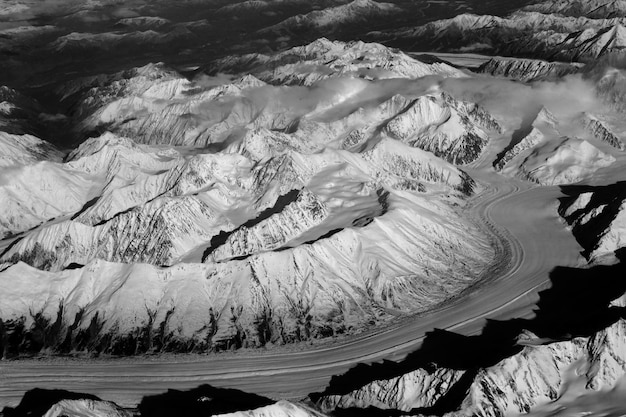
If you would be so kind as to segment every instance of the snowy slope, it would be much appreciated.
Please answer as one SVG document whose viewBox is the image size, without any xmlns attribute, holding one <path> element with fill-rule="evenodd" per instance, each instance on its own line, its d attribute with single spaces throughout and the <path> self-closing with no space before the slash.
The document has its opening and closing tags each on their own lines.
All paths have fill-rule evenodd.
<svg viewBox="0 0 626 417">
<path fill-rule="evenodd" d="M 609 166 L 615 162 L 615 157 L 600 150 L 588 141 L 561 135 L 559 122 L 549 110 L 543 107 L 539 112 L 532 124 L 530 132 L 522 138 L 514 146 L 507 148 L 500 158 L 495 164 L 495 168 L 507 175 L 514 175 L 544 185 L 549 185 L 575 183 L 588 177 L 599 169 Z M 606 141 L 606 136 L 602 135 L 598 139 Z M 595 135 L 597 131 L 590 132 Z"/>
<path fill-rule="evenodd" d="M 0 169 L 18 165 L 29 165 L 41 160 L 60 161 L 62 157 L 61 152 L 48 142 L 42 140 L 32 135 L 16 135 L 0 131 Z"/>
<path fill-rule="evenodd" d="M 394 50 L 376 43 L 330 41 L 324 37 L 309 44 L 292 48 L 274 55 L 254 54 L 226 57 L 215 62 L 211 67 L 211 71 L 233 73 L 245 72 L 254 74 L 257 78 L 270 83 L 310 85 L 320 80 L 339 75 L 375 79 L 398 78 L 417 78 L 429 75 L 438 75 L 454 77 L 463 77 L 464 73 L 446 64 L 440 63 L 426 64 L 412 58 L 400 51 Z"/>
<path fill-rule="evenodd" d="M 559 211 L 570 226 L 574 234 L 585 250 L 583 252 L 587 258 L 596 263 L 615 262 L 614 252 L 625 245 L 626 227 L 626 190 L 623 182 L 605 187 L 588 187 L 584 189 L 574 190 L 570 196 L 562 201 Z"/>
<path fill-rule="evenodd" d="M 29 312 L 41 312 L 43 321 L 63 316 L 49 347 L 60 351 L 65 339 L 75 349 L 135 352 L 175 348 L 217 349 L 290 342 L 359 330 L 364 322 L 384 322 L 395 315 L 424 310 L 456 293 L 477 278 L 492 255 L 489 238 L 471 222 L 456 213 L 478 186 L 465 172 L 428 152 L 388 136 L 388 125 L 415 106 L 415 101 L 432 99 L 384 95 L 370 103 L 359 100 L 345 105 L 350 96 L 373 87 L 368 81 L 351 80 L 341 89 L 322 94 L 289 130 L 272 130 L 262 126 L 292 123 L 266 102 L 256 117 L 262 127 L 234 123 L 239 116 L 225 115 L 222 129 L 243 129 L 219 148 L 208 149 L 139 144 L 142 133 L 153 139 L 147 124 L 137 125 L 132 139 L 109 133 L 87 140 L 68 155 L 64 164 L 47 161 L 32 165 L 27 178 L 40 185 L 42 176 L 57 184 L 49 190 L 74 190 L 73 198 L 31 187 L 30 199 L 48 207 L 60 196 L 65 205 L 54 215 L 40 207 L 36 220 L 25 219 L 11 230 L 18 232 L 38 225 L 7 245 L 1 257 L 3 290 L 18 302 L 1 311 L 2 320 L 34 330 L 41 325 Z M 136 94 L 158 109 L 164 101 L 181 102 L 196 95 L 212 102 L 246 103 L 248 90 L 265 89 L 280 95 L 301 89 L 267 86 L 253 77 L 244 77 L 233 83 L 205 89 L 155 65 L 136 70 L 78 81 L 67 93 L 77 101 L 76 118 L 116 120 L 118 111 L 134 101 L 124 96 Z M 440 93 L 434 98 L 442 109 L 456 115 L 454 127 L 439 117 L 429 122 L 431 131 L 463 135 L 463 129 L 500 130 L 498 122 L 479 106 Z M 4 200 L 17 207 L 9 211 L 21 213 L 16 196 Z M 149 329 L 149 338 L 137 338 L 138 329 Z M 13 285 L 17 275 L 29 277 L 18 287 Z"/>
<path fill-rule="evenodd" d="M 611 389 L 626 376 L 624 336 L 626 332 L 626 321 L 620 320 L 609 327 L 589 337 L 581 337 L 566 341 L 543 345 L 532 345 L 524 347 L 522 351 L 491 366 L 481 369 L 475 374 L 463 398 L 458 411 L 448 412 L 445 416 L 482 416 L 495 417 L 509 415 L 525 414 L 535 406 L 557 400 L 560 392 L 575 380 L 580 387 L 579 395 L 588 390 Z M 338 408 L 356 407 L 362 409 L 372 406 L 383 409 L 401 410 L 406 412 L 423 407 L 430 407 L 450 393 L 466 371 L 436 367 L 432 370 L 420 369 L 392 379 L 375 381 L 346 395 L 323 397 L 318 403 L 324 411 L 329 412 Z M 533 339 L 532 333 L 524 335 Z"/>
<path fill-rule="evenodd" d="M 583 16 L 593 18 L 620 17 L 626 17 L 626 2 L 623 0 L 559 0 L 557 1 L 546 1 L 524 7 L 524 10 L 545 13 L 556 13 L 567 16 Z"/>
<path fill-rule="evenodd" d="M 614 133 L 609 125 L 598 116 L 588 113 L 584 113 L 579 121 L 585 129 L 594 137 L 608 144 L 613 147 L 622 151 L 626 149 L 626 146 L 621 138 Z"/>
<path fill-rule="evenodd" d="M 220 417 L 325 417 L 325 415 L 304 404 L 294 403 L 286 401 L 278 401 L 276 404 L 248 411 L 242 411 L 231 413 L 217 415 Z"/>
<path fill-rule="evenodd" d="M 467 52 L 472 51 L 483 51 L 493 55 L 540 58 L 551 60 L 589 62 L 608 53 L 622 51 L 626 46 L 625 26 L 626 18 L 605 16 L 598 18 L 564 16 L 559 14 L 520 10 L 506 17 L 485 15 L 463 14 L 450 19 L 434 21 L 418 27 L 399 29 L 390 33 L 372 33 L 373 38 L 382 40 L 399 39 L 403 42 L 422 43 L 432 49 Z"/>
<path fill-rule="evenodd" d="M 51 407 L 43 416 L 44 417 L 124 417 L 132 417 L 132 412 L 125 410 L 110 402 L 85 399 L 83 400 L 63 400 Z"/>
<path fill-rule="evenodd" d="M 240 261 L 200 264 L 181 264 L 165 269 L 143 264 L 114 264 L 95 260 L 83 268 L 54 272 L 39 271 L 21 262 L 0 272 L 1 291 L 12 301 L 4 304 L 0 312 L 5 322 L 24 318 L 26 329 L 35 326 L 28 311 L 38 312 L 52 320 L 61 313 L 63 324 L 57 337 L 49 340 L 63 341 L 79 310 L 83 312 L 72 337 L 72 346 L 78 349 L 93 349 L 98 346 L 107 351 L 119 351 L 129 337 L 139 351 L 164 348 L 158 341 L 193 343 L 200 347 L 259 346 L 271 341 L 280 343 L 357 330 L 364 322 L 384 320 L 390 312 L 422 310 L 444 299 L 470 282 L 491 252 L 488 242 L 475 239 L 468 241 L 467 224 L 461 221 L 441 203 L 428 203 L 403 192 L 388 198 L 387 213 L 369 222 L 361 222 L 316 242 L 281 251 L 259 253 Z M 98 319 L 99 328 L 86 346 L 79 335 Z M 133 337 L 142 327 L 151 332 L 149 346 Z M 163 325 L 169 330 L 166 335 L 157 336 Z M 448 267 L 452 261 L 456 266 L 454 272 Z M 474 229 L 472 236 L 480 236 L 480 232 Z"/>
<path fill-rule="evenodd" d="M 8 86 L 0 85 L 0 131 L 8 133 L 21 135 L 26 134 L 37 134 L 41 127 L 40 116 L 43 110 L 37 101 Z"/>
<path fill-rule="evenodd" d="M 488 131 L 492 130 L 498 132 L 501 128 L 497 121 L 489 114 L 481 108 L 471 103 L 460 102 L 445 93 L 433 95 L 422 96 L 411 103 L 400 113 L 388 122 L 385 128 L 386 133 L 394 138 L 431 152 L 455 164 L 465 164 L 471 162 L 479 157 L 489 138 Z"/>
<path fill-rule="evenodd" d="M 355 0 L 349 3 L 320 10 L 315 10 L 306 14 L 293 16 L 277 24 L 259 31 L 261 34 L 274 33 L 294 33 L 312 31 L 316 33 L 339 31 L 347 26 L 353 26 L 359 24 L 365 24 L 380 19 L 384 19 L 402 12 L 401 8 L 391 3 L 383 3 L 372 0 Z"/>
<path fill-rule="evenodd" d="M 479 67 L 477 72 L 519 80 L 525 82 L 550 79 L 557 79 L 566 75 L 576 73 L 581 70 L 581 66 L 567 63 L 550 62 L 541 60 L 514 58 L 506 58 L 496 57 L 491 59 Z"/>
</svg>

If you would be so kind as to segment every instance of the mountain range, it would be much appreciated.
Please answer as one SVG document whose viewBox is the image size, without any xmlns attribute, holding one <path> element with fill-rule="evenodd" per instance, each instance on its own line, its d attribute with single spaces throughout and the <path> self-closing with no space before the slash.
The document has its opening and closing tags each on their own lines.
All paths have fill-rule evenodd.
<svg viewBox="0 0 626 417">
<path fill-rule="evenodd" d="M 592 415 L 622 415 L 626 376 L 624 256 L 626 196 L 623 174 L 626 147 L 625 96 L 626 1 L 448 2 L 301 0 L 148 2 L 71 4 L 12 0 L 0 7 L 0 51 L 6 62 L 0 74 L 0 176 L 0 403 L 7 406 L 0 415 L 82 416 L 215 415 L 250 416 L 400 415 L 437 416 L 572 415 L 581 408 Z"/>
</svg>

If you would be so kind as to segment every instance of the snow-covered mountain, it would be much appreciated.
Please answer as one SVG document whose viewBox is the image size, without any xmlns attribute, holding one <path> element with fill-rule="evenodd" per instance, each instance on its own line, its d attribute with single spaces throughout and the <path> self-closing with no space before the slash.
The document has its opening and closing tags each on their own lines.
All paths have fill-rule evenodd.
<svg viewBox="0 0 626 417">
<path fill-rule="evenodd" d="M 392 137 L 416 147 L 430 151 L 454 164 L 465 164 L 471 162 L 479 157 L 489 138 L 487 131 L 491 130 L 497 132 L 502 131 L 499 123 L 486 111 L 473 103 L 459 102 L 445 92 L 441 94 L 422 96 L 411 103 L 396 117 L 389 121 L 385 128 L 386 132 Z"/>
<path fill-rule="evenodd" d="M 35 134 L 41 129 L 41 117 L 43 110 L 40 104 L 35 100 L 10 87 L 0 85 L 0 130 L 7 133 L 16 134 Z"/>
<path fill-rule="evenodd" d="M 568 192 L 568 197 L 562 200 L 559 211 L 570 226 L 574 234 L 583 247 L 585 256 L 592 261 L 598 263 L 615 261 L 615 251 L 624 246 L 624 238 L 626 231 L 626 185 L 621 182 L 616 184 L 604 187 L 577 187 Z"/>
<path fill-rule="evenodd" d="M 415 313 L 438 303 L 476 280 L 493 252 L 488 235 L 460 213 L 467 197 L 483 187 L 454 165 L 470 164 L 491 153 L 510 133 L 510 116 L 500 113 L 507 127 L 482 106 L 445 91 L 445 76 L 464 84 L 471 75 L 444 64 L 425 64 L 378 44 L 319 41 L 272 55 L 233 56 L 221 60 L 213 67 L 237 75 L 187 78 L 159 63 L 120 72 L 77 79 L 57 89 L 80 144 L 61 161 L 58 152 L 12 157 L 21 164 L 0 187 L 5 196 L 0 216 L 7 241 L 0 256 L 2 289 L 20 302 L 0 311 L 5 322 L 24 323 L 26 340 L 37 325 L 30 312 L 40 312 L 40 318 L 59 323 L 48 347 L 54 350 L 68 349 L 118 351 L 130 343 L 133 352 L 168 349 L 175 345 L 213 349 L 281 343 L 355 331 L 366 321 L 383 322 L 396 314 Z M 576 123 L 558 119 L 544 109 L 539 113 L 527 134 L 505 149 L 495 166 L 504 173 L 542 184 L 576 182 L 615 160 L 621 140 L 609 115 L 578 113 Z M 143 302 L 127 305 L 131 293 L 136 295 L 141 282 L 150 282 L 152 290 L 139 296 Z M 12 283 L 17 275 L 28 277 L 19 288 Z M 582 132 L 578 140 L 566 127 Z M 42 291 L 42 282 L 55 282 Z M 97 322 L 99 331 L 88 330 Z"/>
<path fill-rule="evenodd" d="M 437 415 L 450 417 L 565 414 L 589 399 L 601 399 L 619 415 L 626 390 L 626 287 L 623 282 L 626 240 L 626 187 L 621 177 L 626 157 L 626 0 L 489 1 L 229 0 L 47 2 L 7 0 L 0 7 L 0 261 L 0 360 L 34 355 L 37 377 L 42 357 L 61 354 L 81 357 L 103 354 L 104 367 L 116 355 L 233 351 L 221 366 L 205 372 L 171 358 L 159 381 L 180 387 L 206 377 L 282 398 L 303 398 L 309 388 L 330 381 L 326 391 L 301 402 L 262 400 L 248 407 L 243 391 L 226 410 L 202 409 L 205 415 L 301 417 L 332 415 Z M 150 415 L 146 408 L 127 409 L 81 393 L 43 405 L 27 415 L 114 417 Z M 0 381 L 0 401 L 20 395 L 30 364 L 3 360 Z M 134 358 L 125 382 L 102 392 L 124 391 L 135 378 L 160 378 L 142 365 L 153 358 Z M 64 361 L 40 383 L 83 383 Z M 536 249 L 534 233 L 550 224 L 546 245 L 564 258 L 554 260 Z M 211 387 L 188 395 L 195 408 L 219 401 Z M 138 399 L 140 386 L 114 400 Z M 400 354 L 419 343 L 420 348 L 400 359 Z M 237 372 L 227 365 L 241 359 Z"/>
<path fill-rule="evenodd" d="M 210 70 L 214 72 L 239 73 L 243 72 L 252 74 L 263 81 L 273 84 L 302 85 L 311 85 L 318 81 L 339 75 L 369 79 L 406 78 L 418 78 L 430 75 L 440 75 L 450 77 L 465 77 L 463 72 L 443 63 L 426 64 L 410 57 L 404 53 L 376 43 L 352 42 L 347 43 L 320 38 L 310 44 L 296 47 L 271 55 L 257 53 L 231 56 L 218 60 L 211 65 Z"/>
<path fill-rule="evenodd" d="M 626 2 L 622 0 L 556 0 L 558 1 L 542 2 L 536 4 L 532 4 L 524 7 L 524 10 L 536 12 L 552 14 L 554 13 L 566 16 L 583 16 L 591 18 L 603 18 L 626 17 Z"/>
<path fill-rule="evenodd" d="M 62 89 L 62 99 L 73 103 L 72 118 L 79 126 L 125 132 L 127 137 L 109 133 L 86 140 L 61 162 L 46 160 L 12 172 L 12 181 L 3 185 L 7 198 L 3 199 L 6 233 L 17 236 L 3 249 L 0 282 L 16 299 L 31 301 L 1 308 L 4 323 L 23 323 L 26 329 L 37 327 L 29 311 L 38 311 L 43 321 L 61 319 L 49 346 L 52 350 L 74 349 L 125 352 L 130 339 L 134 352 L 167 349 L 175 345 L 210 349 L 282 343 L 357 331 L 365 321 L 383 322 L 397 314 L 411 313 L 428 308 L 464 288 L 478 277 L 493 252 L 487 233 L 454 213 L 479 186 L 465 173 L 436 155 L 458 163 L 474 160 L 499 124 L 490 114 L 474 103 L 457 100 L 447 93 L 422 96 L 394 94 L 376 88 L 375 82 L 341 76 L 324 82 L 334 83 L 335 90 L 321 90 L 319 97 L 295 110 L 291 99 L 315 94 L 315 87 L 276 87 L 248 75 L 226 84 L 205 87 L 199 82 L 189 81 L 159 64 L 119 73 L 78 80 Z M 223 112 L 220 120 L 209 126 L 205 142 L 186 142 L 190 108 L 210 119 Z M 41 280 L 14 287 L 15 274 Z M 148 281 L 152 290 L 139 296 L 137 290 Z M 135 337 L 140 328 L 150 332 L 146 340 Z M 416 137 L 411 126 L 424 125 Z M 99 331 L 89 330 L 97 322 Z"/>
<path fill-rule="evenodd" d="M 51 43 L 49 47 L 58 53 L 62 54 L 93 53 L 105 51 L 115 52 L 116 49 L 133 48 L 140 45 L 146 48 L 155 48 L 161 45 L 171 43 L 191 43 L 197 40 L 195 34 L 183 26 L 179 26 L 167 32 L 162 33 L 152 29 L 141 30 L 129 32 L 107 32 L 103 33 L 75 32 L 61 36 Z"/>
<path fill-rule="evenodd" d="M 431 49 L 467 52 L 473 51 L 499 55 L 565 61 L 590 62 L 606 54 L 621 51 L 626 47 L 626 39 L 625 18 L 608 7 L 596 7 L 588 13 L 575 13 L 576 6 L 572 4 L 571 12 L 564 15 L 559 12 L 560 5 L 550 1 L 530 6 L 504 17 L 488 15 L 461 14 L 449 19 L 439 20 L 420 26 L 399 29 L 389 32 L 373 32 L 369 34 L 375 40 L 385 40 L 407 44 L 421 44 Z M 620 2 L 604 1 L 605 4 Z"/>
<path fill-rule="evenodd" d="M 370 79 L 397 77 L 411 78 L 429 75 L 459 76 L 464 74 L 444 64 L 423 64 L 401 53 L 393 52 L 381 45 L 357 43 L 349 45 L 321 40 L 312 44 L 276 55 L 259 67 L 258 62 L 262 56 L 228 58 L 219 65 L 232 67 L 250 64 L 257 68 L 253 73 L 274 84 L 313 84 L 305 88 L 269 86 L 253 76 L 246 75 L 228 84 L 206 87 L 176 75 L 160 66 L 149 66 L 103 78 L 94 77 L 73 83 L 64 88 L 64 98 L 76 100 L 74 115 L 78 127 L 76 134 L 81 135 L 106 129 L 143 143 L 201 147 L 245 140 L 245 130 L 266 129 L 288 141 L 306 144 L 310 151 L 328 146 L 341 147 L 363 145 L 380 134 L 380 129 L 390 120 L 386 132 L 396 130 L 395 134 L 423 149 L 430 150 L 450 161 L 468 162 L 475 159 L 487 142 L 487 135 L 483 130 L 500 130 L 498 122 L 476 104 L 459 101 L 448 95 L 441 97 L 429 120 L 409 120 L 415 111 L 403 116 L 412 95 L 392 97 L 388 89 L 376 90 L 371 81 L 360 79 L 361 72 L 367 65 Z M 337 71 L 331 69 L 304 73 L 306 67 L 333 58 Z M 422 124 L 420 138 L 407 131 L 400 132 L 407 123 Z M 300 56 L 304 61 L 298 64 L 279 65 L 286 60 Z M 357 62 L 352 66 L 343 66 L 341 60 Z M 269 74 L 265 68 L 275 64 L 279 66 Z"/>
<path fill-rule="evenodd" d="M 145 410 L 141 413 L 134 409 L 125 409 L 112 402 L 94 398 L 81 398 L 85 397 L 94 397 L 78 393 L 50 391 L 49 394 L 42 390 L 40 396 L 31 394 L 17 408 L 5 410 L 9 415 L 19 415 L 36 412 L 43 417 L 130 417 L 142 415 L 150 415 L 151 410 Z M 237 399 L 228 399 L 214 398 L 204 395 L 197 396 L 188 394 L 189 398 L 185 400 L 178 399 L 177 404 L 168 404 L 169 409 L 173 409 L 177 412 L 199 412 L 206 416 L 233 417 L 326 417 L 309 405 L 281 400 L 273 403 L 269 400 L 263 402 L 271 404 L 260 407 L 246 410 L 244 404 L 237 404 Z M 33 403 L 38 399 L 43 398 L 47 403 L 46 393 L 51 397 L 57 395 L 61 398 L 68 397 L 53 404 L 39 404 Z M 239 408 L 245 408 L 240 411 L 224 412 L 224 410 Z M 214 402 L 219 404 L 213 406 Z"/>
<path fill-rule="evenodd" d="M 129 410 L 124 410 L 112 402 L 86 399 L 81 399 L 79 400 L 63 400 L 53 405 L 50 409 L 46 411 L 43 417 L 59 417 L 63 416 L 70 417 L 86 416 L 95 417 L 130 417 L 134 414 Z"/>
<path fill-rule="evenodd" d="M 276 33 L 279 34 L 306 33 L 312 31 L 319 34 L 324 33 L 330 33 L 341 30 L 345 30 L 346 26 L 352 26 L 371 23 L 379 19 L 383 19 L 402 13 L 403 9 L 391 3 L 383 3 L 372 0 L 354 0 L 349 3 L 327 8 L 320 10 L 315 10 L 308 13 L 292 16 L 277 24 L 261 30 L 260 34 Z"/>
<path fill-rule="evenodd" d="M 284 342 L 323 335 L 329 325 L 334 333 L 357 329 L 366 316 L 381 321 L 391 311 L 416 311 L 436 303 L 471 282 L 490 255 L 489 242 L 475 229 L 471 243 L 466 236 L 469 224 L 457 218 L 445 202 L 421 200 L 415 193 L 455 192 L 459 196 L 472 191 L 473 183 L 467 175 L 427 153 L 387 138 L 362 155 L 330 150 L 310 156 L 291 151 L 254 162 L 236 153 L 201 154 L 182 161 L 180 157 L 144 154 L 138 172 L 128 167 L 136 155 L 117 138 L 107 136 L 86 142 L 66 165 L 103 171 L 97 177 L 113 176 L 97 200 L 72 219 L 45 224 L 16 241 L 3 255 L 3 261 L 16 264 L 0 273 L 7 291 L 16 291 L 14 300 L 29 299 L 28 307 L 51 319 L 62 313 L 65 333 L 73 323 L 85 330 L 95 318 L 104 324 L 99 334 L 87 346 L 74 339 L 71 346 L 93 349 L 102 340 L 110 340 L 104 349 L 115 349 L 138 328 L 148 325 L 154 330 L 167 323 L 172 339 L 216 346 L 249 344 L 261 345 L 272 339 Z M 150 281 L 153 291 L 143 295 L 146 307 L 129 311 L 125 296 L 137 297 L 137 285 Z M 3 321 L 26 320 L 26 328 L 32 327 L 28 312 L 17 304 L 1 310 Z M 257 336 L 254 323 L 270 311 L 274 318 L 266 336 Z M 291 302 L 306 306 L 314 322 L 300 323 Z M 19 289 L 12 284 L 15 273 L 43 280 L 38 283 L 24 281 Z M 52 283 L 38 302 L 29 289 L 40 288 L 44 281 Z M 215 310 L 215 323 L 207 327 L 202 311 Z M 453 255 L 459 271 L 451 275 L 445 259 Z M 206 264 L 177 263 L 185 259 L 198 261 L 207 248 Z M 421 287 L 433 279 L 440 281 L 432 292 Z M 146 262 L 157 266 L 108 263 L 96 259 L 129 263 Z M 88 310 L 78 324 L 74 323 L 76 310 Z M 142 179 L 148 168 L 162 172 Z M 117 159 L 101 153 L 121 155 L 115 164 L 102 164 Z M 338 312 L 332 300 L 345 299 Z M 21 262 L 28 263 L 47 272 L 39 272 Z M 162 264 L 175 264 L 170 269 L 157 268 Z M 311 290 L 302 292 L 302 279 Z M 150 311 L 158 311 L 159 317 L 151 319 Z M 191 311 L 198 311 L 198 318 L 192 320 Z M 113 339 L 100 339 L 110 332 Z M 167 312 L 176 305 L 176 314 Z M 233 318 L 240 324 L 232 328 Z M 430 241 L 441 242 L 432 248 Z M 300 279 L 285 281 L 286 276 Z M 91 277 L 99 277 L 96 285 Z"/>
<path fill-rule="evenodd" d="M 618 317 L 626 304 L 623 296 L 609 303 L 607 309 L 617 317 L 607 327 L 561 341 L 540 337 L 525 329 L 513 336 L 510 356 L 490 364 L 469 369 L 458 369 L 442 366 L 435 362 L 394 377 L 378 379 L 346 393 L 316 396 L 314 404 L 307 404 L 282 401 L 256 408 L 223 414 L 216 412 L 209 415 L 248 417 L 322 417 L 326 415 L 344 414 L 413 415 L 475 416 L 498 417 L 509 415 L 548 416 L 556 412 L 569 416 L 579 415 L 581 408 L 591 415 L 618 415 L 624 411 L 623 396 L 625 392 L 626 360 L 625 354 L 626 320 Z M 126 417 L 134 414 L 113 403 L 66 392 L 67 398 L 53 405 L 44 416 L 62 416 Z M 212 401 L 219 403 L 221 397 L 217 396 L 203 396 L 197 400 L 206 402 L 208 410 Z M 181 395 L 178 402 L 181 407 L 192 406 L 183 402 Z M 454 362 L 454 359 L 442 357 L 444 361 Z M 196 397 L 188 394 L 190 403 Z M 28 410 L 28 401 L 21 407 Z M 237 405 L 229 404 L 231 409 Z"/>
<path fill-rule="evenodd" d="M 452 394 L 456 387 L 467 383 L 467 390 L 459 401 L 459 409 L 447 411 L 446 416 L 480 416 L 497 417 L 514 414 L 526 414 L 538 405 L 556 401 L 569 384 L 582 385 L 580 389 L 607 390 L 619 384 L 626 374 L 624 337 L 626 333 L 626 321 L 620 320 L 611 326 L 589 337 L 581 337 L 566 341 L 544 344 L 531 333 L 520 334 L 520 352 L 493 365 L 476 370 L 458 370 L 435 366 L 430 369 L 421 368 L 394 378 L 375 381 L 347 394 L 322 397 L 318 403 L 322 410 L 331 413 L 342 408 L 353 409 L 366 409 L 370 407 L 386 410 L 397 410 L 414 415 L 428 415 L 431 408 Z"/>
<path fill-rule="evenodd" d="M 528 132 L 516 143 L 511 143 L 494 163 L 494 167 L 505 174 L 516 176 L 545 185 L 565 184 L 577 182 L 588 177 L 599 169 L 607 167 L 615 162 L 615 157 L 600 150 L 589 141 L 578 138 L 565 136 L 560 131 L 561 127 L 559 122 L 549 110 L 543 106 L 529 128 Z M 607 135 L 608 129 L 601 129 L 602 125 L 584 113 L 579 121 L 588 132 L 596 139 L 607 142 L 612 146 L 621 143 L 617 137 Z"/>
<path fill-rule="evenodd" d="M 607 143 L 611 146 L 622 151 L 626 149 L 626 147 L 622 139 L 613 131 L 609 125 L 598 116 L 588 113 L 584 113 L 579 121 L 585 129 L 594 137 L 599 139 L 601 141 Z"/>
<path fill-rule="evenodd" d="M 30 165 L 37 161 L 49 160 L 54 161 L 59 161 L 63 158 L 61 152 L 48 142 L 42 140 L 32 135 L 27 134 L 21 135 L 11 134 L 6 132 L 0 131 L 0 168 L 23 165 Z"/>
<path fill-rule="evenodd" d="M 43 321 L 62 315 L 50 349 L 125 351 L 129 339 L 137 351 L 170 349 L 174 345 L 212 349 L 282 343 L 357 331 L 365 321 L 383 322 L 398 314 L 414 313 L 442 301 L 477 279 L 493 252 L 487 232 L 455 213 L 481 185 L 446 160 L 460 164 L 477 159 L 493 134 L 503 132 L 499 122 L 480 106 L 443 92 L 426 94 L 423 87 L 397 93 L 398 87 L 378 87 L 388 77 L 403 77 L 419 86 L 419 77 L 437 75 L 432 82 L 465 74 L 445 64 L 427 65 L 377 44 L 331 42 L 325 39 L 266 58 L 287 73 L 300 74 L 282 64 L 300 58 L 304 66 L 330 59 L 337 61 L 312 84 L 275 78 L 270 86 L 253 75 L 237 75 L 231 81 L 190 80 L 158 63 L 108 75 L 91 76 L 66 83 L 56 91 L 67 107 L 77 140 L 100 131 L 109 132 L 85 140 L 61 161 L 52 156 L 11 172 L 11 181 L 1 187 L 7 197 L 2 200 L 4 233 L 16 237 L 2 247 L 0 280 L 8 291 L 28 292 L 46 281 L 55 282 L 44 291 L 13 296 L 30 302 L 1 309 L 2 320 L 32 328 L 30 311 L 38 311 Z M 23 267 L 37 283 L 24 281 L 20 289 L 10 284 Z M 367 66 L 387 68 L 364 80 L 357 73 Z M 151 282 L 153 291 L 137 296 L 141 283 Z M 150 337 L 140 340 L 134 334 L 142 328 L 149 329 Z M 340 70 L 340 60 L 355 62 L 351 70 Z M 99 331 L 87 330 L 97 321 Z M 239 56 L 227 62 L 242 62 Z"/>
<path fill-rule="evenodd" d="M 531 59 L 513 58 L 495 57 L 486 62 L 477 69 L 477 72 L 496 76 L 505 77 L 525 82 L 544 80 L 555 80 L 567 75 L 576 73 L 580 71 L 582 66 L 568 63 L 552 62 L 541 60 Z"/>
</svg>

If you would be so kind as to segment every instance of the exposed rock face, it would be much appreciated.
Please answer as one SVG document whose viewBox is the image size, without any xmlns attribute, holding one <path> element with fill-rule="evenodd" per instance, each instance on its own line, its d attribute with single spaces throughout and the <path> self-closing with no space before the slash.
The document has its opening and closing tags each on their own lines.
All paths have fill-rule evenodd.
<svg viewBox="0 0 626 417">
<path fill-rule="evenodd" d="M 541 60 L 514 58 L 501 58 L 492 58 L 478 68 L 477 72 L 497 76 L 505 77 L 525 82 L 529 82 L 538 80 L 557 79 L 567 75 L 576 73 L 581 70 L 581 65 L 570 64 L 568 63 L 550 62 Z"/>
<path fill-rule="evenodd" d="M 595 262 L 614 262 L 614 252 L 624 246 L 624 236 L 626 236 L 626 186 L 623 182 L 605 187 L 590 187 L 568 188 L 564 190 L 570 195 L 563 199 L 560 207 L 559 212 L 571 227 L 574 234 L 583 247 L 585 256 Z"/>
</svg>

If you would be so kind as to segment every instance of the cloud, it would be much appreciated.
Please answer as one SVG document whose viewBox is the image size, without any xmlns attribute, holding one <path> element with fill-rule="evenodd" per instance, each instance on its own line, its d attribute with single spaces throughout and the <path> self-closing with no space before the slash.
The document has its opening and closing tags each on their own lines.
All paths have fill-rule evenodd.
<svg viewBox="0 0 626 417">
<path fill-rule="evenodd" d="M 537 107 L 546 106 L 557 118 L 565 118 L 572 117 L 584 111 L 600 111 L 605 107 L 601 99 L 597 96 L 594 85 L 579 74 L 574 74 L 557 81 L 526 84 L 509 80 L 486 77 L 480 77 L 461 79 L 448 78 L 441 82 L 441 88 L 457 97 L 483 105 L 486 109 L 493 113 L 507 116 L 516 115 L 522 118 L 530 112 L 536 111 Z"/>
<path fill-rule="evenodd" d="M 213 76 L 211 76 L 201 73 L 191 80 L 199 87 L 207 88 L 219 86 L 231 83 L 233 79 L 233 76 L 228 74 L 219 73 Z"/>
</svg>

